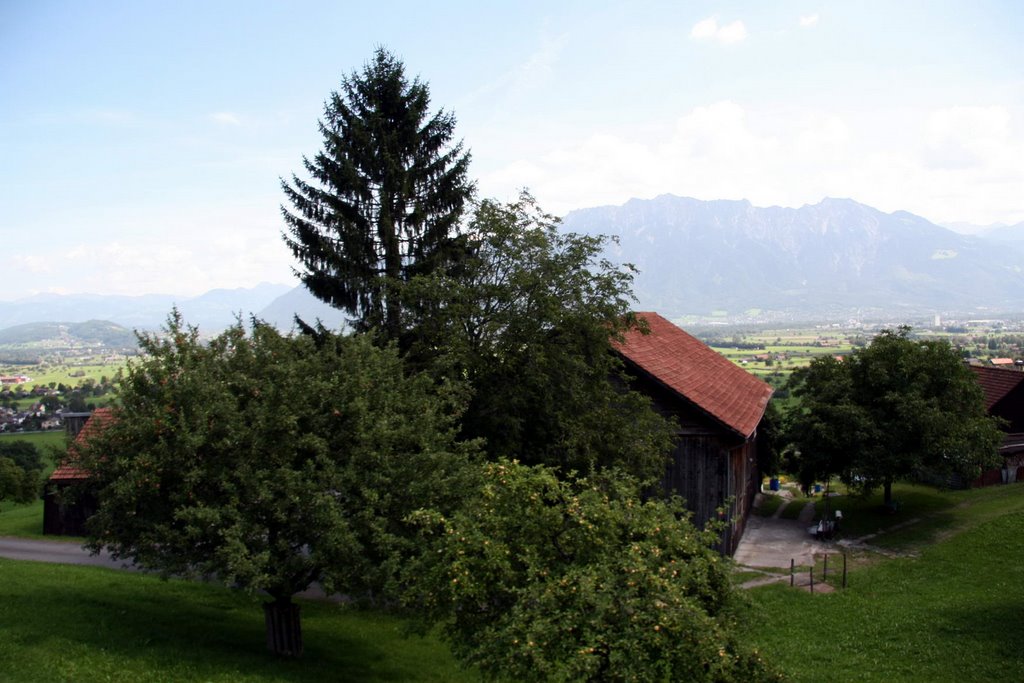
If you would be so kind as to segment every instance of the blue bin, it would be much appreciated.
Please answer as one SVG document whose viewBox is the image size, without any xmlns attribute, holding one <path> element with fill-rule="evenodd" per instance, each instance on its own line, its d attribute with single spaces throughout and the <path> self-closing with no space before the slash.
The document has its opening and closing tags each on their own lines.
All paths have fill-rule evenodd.
<svg viewBox="0 0 1024 683">
<path fill-rule="evenodd" d="M 822 489 L 821 485 L 819 484 L 815 484 L 814 487 L 814 493 L 817 494 L 821 493 Z"/>
<path fill-rule="evenodd" d="M 780 480 L 777 478 L 770 478 L 770 491 L 780 491 Z"/>
</svg>

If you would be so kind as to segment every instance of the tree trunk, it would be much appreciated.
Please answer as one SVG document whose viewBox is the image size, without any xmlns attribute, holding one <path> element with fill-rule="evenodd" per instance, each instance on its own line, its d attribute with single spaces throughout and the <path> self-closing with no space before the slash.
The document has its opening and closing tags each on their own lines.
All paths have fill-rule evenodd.
<svg viewBox="0 0 1024 683">
<path fill-rule="evenodd" d="M 276 655 L 287 657 L 300 657 L 303 649 L 301 632 L 300 607 L 292 603 L 289 597 L 264 604 L 265 621 L 267 644 L 268 649 Z"/>
<path fill-rule="evenodd" d="M 892 479 L 886 479 L 883 486 L 884 494 L 883 504 L 888 511 L 892 509 Z"/>
</svg>

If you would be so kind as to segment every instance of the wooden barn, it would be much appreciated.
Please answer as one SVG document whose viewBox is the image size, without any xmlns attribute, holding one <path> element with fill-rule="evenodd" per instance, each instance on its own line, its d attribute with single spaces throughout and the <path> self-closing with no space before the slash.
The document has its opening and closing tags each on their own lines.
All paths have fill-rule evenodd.
<svg viewBox="0 0 1024 683">
<path fill-rule="evenodd" d="M 678 425 L 678 441 L 664 479 L 665 488 L 684 497 L 698 527 L 717 516 L 717 510 L 730 500 L 729 525 L 722 538 L 721 551 L 730 556 L 737 547 L 761 480 L 757 465 L 758 429 L 773 391 L 771 387 L 656 313 L 645 312 L 637 315 L 647 322 L 649 333 L 630 331 L 616 348 L 634 379 L 634 388 L 650 396 L 659 411 L 674 418 Z"/>
<path fill-rule="evenodd" d="M 1007 421 L 1004 427 L 1005 436 L 999 450 L 1004 459 L 1003 467 L 984 472 L 972 485 L 982 486 L 1019 481 L 1024 481 L 1024 372 L 1015 369 L 989 366 L 972 366 L 970 368 L 981 386 L 984 393 L 986 411 Z"/>
<path fill-rule="evenodd" d="M 111 412 L 108 408 L 99 408 L 90 415 L 77 413 L 65 416 L 66 429 L 74 439 L 65 458 L 48 478 L 44 499 L 43 530 L 44 535 L 60 535 L 81 536 L 85 535 L 85 521 L 96 510 L 96 502 L 94 498 L 87 495 L 73 502 L 68 499 L 68 489 L 88 478 L 88 472 L 75 465 L 74 444 L 83 442 L 96 430 L 102 428 L 103 421 L 110 418 Z"/>
</svg>

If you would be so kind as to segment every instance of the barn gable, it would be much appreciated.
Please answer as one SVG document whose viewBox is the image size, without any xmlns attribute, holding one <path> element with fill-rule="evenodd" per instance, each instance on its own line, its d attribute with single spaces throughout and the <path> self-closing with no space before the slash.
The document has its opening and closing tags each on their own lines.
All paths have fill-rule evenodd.
<svg viewBox="0 0 1024 683">
<path fill-rule="evenodd" d="M 665 488 L 684 497 L 699 527 L 717 517 L 717 510 L 729 502 L 729 525 L 723 536 L 722 551 L 731 555 L 738 543 L 761 478 L 757 468 L 758 428 L 773 391 L 771 387 L 656 313 L 645 312 L 636 314 L 646 325 L 647 331 L 631 330 L 615 348 L 634 378 L 633 387 L 649 396 L 658 410 L 674 419 L 677 425 L 677 443 L 664 479 Z"/>
<path fill-rule="evenodd" d="M 96 500 L 91 496 L 86 494 L 79 500 L 72 502 L 65 500 L 67 492 L 74 484 L 88 478 L 89 473 L 78 465 L 75 454 L 75 444 L 83 443 L 100 430 L 105 422 L 113 415 L 109 408 L 96 409 L 85 421 L 68 421 L 69 428 L 78 428 L 74 441 L 69 447 L 67 454 L 48 479 L 44 500 L 43 531 L 44 535 L 69 535 L 80 536 L 85 534 L 85 521 L 92 514 L 96 507 Z"/>
</svg>

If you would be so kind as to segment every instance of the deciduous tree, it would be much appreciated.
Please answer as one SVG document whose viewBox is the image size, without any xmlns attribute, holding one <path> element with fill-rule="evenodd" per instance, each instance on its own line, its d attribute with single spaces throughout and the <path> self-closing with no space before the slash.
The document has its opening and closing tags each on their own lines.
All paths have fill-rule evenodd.
<svg viewBox="0 0 1024 683">
<path fill-rule="evenodd" d="M 38 449 L 31 443 L 23 441 L 6 441 L 0 441 L 0 501 L 11 500 L 20 503 L 27 503 L 39 497 L 42 465 Z"/>
<path fill-rule="evenodd" d="M 90 549 L 110 548 L 113 555 L 168 575 L 207 576 L 271 597 L 266 606 L 268 645 L 278 653 L 297 655 L 302 650 L 297 609 L 291 597 L 317 581 L 329 592 L 341 591 L 356 597 L 390 592 L 395 573 L 415 547 L 415 536 L 402 520 L 420 506 L 448 510 L 466 490 L 456 481 L 468 455 L 454 445 L 448 404 L 427 377 L 406 377 L 394 348 L 376 348 L 364 337 L 294 338 L 282 336 L 270 327 L 255 323 L 248 334 L 240 323 L 206 344 L 174 313 L 163 336 L 140 336 L 143 359 L 130 364 L 121 381 L 120 408 L 80 449 L 82 464 L 92 475 L 86 485 L 98 495 L 98 512 L 87 522 Z"/>
<path fill-rule="evenodd" d="M 380 326 L 395 340 L 404 327 L 397 286 L 417 273 L 431 270 L 444 259 L 464 206 L 474 190 L 467 178 L 469 156 L 453 138 L 456 118 L 449 112 L 430 113 L 429 87 L 418 79 L 408 80 L 403 62 L 381 47 L 363 69 L 344 78 L 339 92 L 331 93 L 319 126 L 325 144 L 313 159 L 302 159 L 310 180 L 293 175 L 291 182 L 281 181 L 290 209 L 281 207 L 288 228 L 283 237 L 302 266 L 297 275 L 316 297 L 355 316 L 360 327 Z"/>
<path fill-rule="evenodd" d="M 674 431 L 667 421 L 653 411 L 646 396 L 627 390 L 621 362 L 612 352 L 612 342 L 637 321 L 630 313 L 632 268 L 616 266 L 600 257 L 606 238 L 559 232 L 557 218 L 544 213 L 526 192 L 514 204 L 481 201 L 469 222 L 465 257 L 456 269 L 417 277 L 403 291 L 414 314 L 408 361 L 430 369 L 435 375 L 466 382 L 473 392 L 462 421 L 462 434 L 468 438 L 484 438 L 490 457 L 516 458 L 528 464 L 547 464 L 584 473 L 614 464 L 648 479 L 661 478 Z"/>
<path fill-rule="evenodd" d="M 801 467 L 811 479 L 840 473 L 847 482 L 865 492 L 883 487 L 885 504 L 892 504 L 892 482 L 924 471 L 973 479 L 982 469 L 998 462 L 997 449 L 1002 437 L 996 421 L 985 413 L 981 388 L 956 351 L 947 342 L 913 339 L 907 326 L 882 332 L 865 348 L 856 350 L 839 361 L 830 357 L 817 358 L 810 366 L 795 372 L 790 384 L 801 405 L 792 416 L 788 435 L 800 453 Z"/>
<path fill-rule="evenodd" d="M 492 677 L 521 681 L 755 681 L 776 679 L 757 654 L 740 647 L 733 635 L 733 591 L 726 562 L 710 546 L 718 541 L 714 530 L 698 531 L 691 523 L 682 500 L 643 500 L 634 479 L 610 472 L 571 482 L 547 468 L 502 461 L 487 465 L 473 504 L 449 516 L 424 511 L 415 515 L 436 551 L 425 553 L 409 569 L 418 576 L 417 591 L 408 595 L 410 606 L 430 624 L 439 624 L 457 657 Z"/>
</svg>

